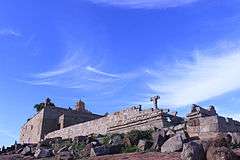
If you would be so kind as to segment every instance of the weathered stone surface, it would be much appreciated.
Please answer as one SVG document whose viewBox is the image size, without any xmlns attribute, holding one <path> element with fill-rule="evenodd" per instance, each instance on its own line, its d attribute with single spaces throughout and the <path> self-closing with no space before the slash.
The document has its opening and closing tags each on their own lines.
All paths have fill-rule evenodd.
<svg viewBox="0 0 240 160">
<path fill-rule="evenodd" d="M 173 127 L 175 128 L 173 128 L 175 131 L 184 130 L 186 129 L 186 125 L 187 124 L 183 123 L 181 124 L 180 124 L 176 126 Z"/>
<path fill-rule="evenodd" d="M 211 146 L 208 148 L 207 155 L 207 160 L 232 160 L 236 159 L 234 158 L 234 154 L 229 148 L 222 146 L 224 147 L 217 147 Z"/>
<path fill-rule="evenodd" d="M 232 137 L 232 144 L 237 145 L 239 145 L 240 143 L 240 133 L 235 133 L 237 132 L 233 133 L 230 133 Z"/>
<path fill-rule="evenodd" d="M 194 140 L 195 143 L 197 143 L 203 147 L 204 153 L 206 155 L 209 145 L 210 147 L 211 141 L 209 140 Z"/>
<path fill-rule="evenodd" d="M 165 152 L 169 153 L 172 152 L 181 151 L 183 147 L 183 143 L 181 135 L 178 134 L 168 139 L 161 147 L 161 152 Z"/>
<path fill-rule="evenodd" d="M 30 155 L 31 153 L 31 147 L 27 146 L 25 146 L 22 151 L 21 154 L 27 156 L 25 155 Z"/>
<path fill-rule="evenodd" d="M 161 147 L 166 140 L 166 135 L 164 130 L 162 129 L 163 130 L 159 130 L 157 131 L 152 133 L 152 138 L 153 142 L 152 149 L 157 150 Z"/>
<path fill-rule="evenodd" d="M 36 158 L 44 158 L 52 156 L 52 151 L 53 150 L 49 149 L 40 148 L 36 150 L 34 156 Z"/>
<path fill-rule="evenodd" d="M 146 145 L 146 140 L 139 140 L 138 147 L 139 150 L 141 151 L 145 151 L 146 147 L 145 149 Z"/>
<path fill-rule="evenodd" d="M 183 150 L 181 154 L 181 159 L 184 160 L 204 160 L 205 157 L 204 150 L 201 144 L 199 144 L 193 141 L 192 141 L 188 143 L 185 143 L 183 146 Z"/>
<path fill-rule="evenodd" d="M 230 148 L 229 141 L 230 140 L 226 139 L 226 135 L 222 134 L 218 134 L 212 141 L 209 146 L 207 152 L 207 160 L 234 160 L 236 159 L 236 155 L 234 153 Z"/>
<path fill-rule="evenodd" d="M 168 130 L 166 134 L 167 136 L 172 137 L 176 134 L 175 133 L 173 130 L 169 129 Z"/>
<path fill-rule="evenodd" d="M 175 133 L 181 135 L 183 142 L 187 142 L 189 138 L 189 137 L 186 131 L 182 130 L 180 130 Z"/>
</svg>

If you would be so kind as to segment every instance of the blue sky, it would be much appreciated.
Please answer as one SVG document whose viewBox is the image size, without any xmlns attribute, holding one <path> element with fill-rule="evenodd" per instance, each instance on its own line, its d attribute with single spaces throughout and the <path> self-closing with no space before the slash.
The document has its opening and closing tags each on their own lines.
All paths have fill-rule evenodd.
<svg viewBox="0 0 240 160">
<path fill-rule="evenodd" d="M 0 0 L 0 109 L 0 144 L 10 145 L 17 139 L 20 126 L 35 113 L 33 105 L 42 101 L 47 97 L 51 97 L 58 106 L 72 107 L 78 99 L 84 100 L 90 111 L 101 114 L 115 111 L 132 105 L 143 104 L 146 108 L 151 106 L 148 98 L 153 95 L 161 95 L 160 107 L 168 107 L 179 111 L 180 115 L 185 115 L 190 109 L 190 104 L 197 103 L 206 106 L 213 104 L 221 115 L 228 116 L 240 119 L 239 101 L 240 75 L 240 2 L 236 0 L 227 1 L 211 0 L 88 0 L 34 1 L 28 0 L 23 1 L 18 0 Z"/>
</svg>

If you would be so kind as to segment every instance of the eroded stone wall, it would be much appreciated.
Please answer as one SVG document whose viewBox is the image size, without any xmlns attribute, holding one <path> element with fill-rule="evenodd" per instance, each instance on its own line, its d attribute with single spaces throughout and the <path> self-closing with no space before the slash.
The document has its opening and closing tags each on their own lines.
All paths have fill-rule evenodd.
<svg viewBox="0 0 240 160">
<path fill-rule="evenodd" d="M 45 138 L 48 138 L 61 137 L 64 139 L 68 138 L 72 138 L 83 135 L 88 135 L 93 133 L 97 134 L 116 133 L 124 133 L 133 130 L 133 129 L 144 130 L 150 129 L 156 127 L 158 128 L 171 126 L 170 125 L 171 123 L 167 121 L 166 117 L 164 117 L 164 113 L 161 110 L 157 109 L 140 110 L 139 108 L 129 108 L 112 114 L 105 117 L 75 125 L 68 127 L 49 133 Z"/>
<path fill-rule="evenodd" d="M 42 128 L 43 122 L 44 110 L 42 110 L 31 119 L 22 126 L 20 130 L 20 143 L 36 143 L 40 141 L 42 137 L 43 138 L 44 138 L 42 134 Z"/>
<path fill-rule="evenodd" d="M 20 131 L 20 143 L 36 143 L 40 141 L 42 139 L 49 133 L 58 130 L 62 127 L 65 127 L 84 122 L 96 119 L 102 117 L 102 116 L 88 112 L 84 112 L 56 107 L 47 107 L 43 109 L 32 118 L 23 125 Z"/>
<path fill-rule="evenodd" d="M 198 137 L 201 139 L 207 139 L 215 137 L 218 133 L 231 133 L 240 132 L 240 122 L 234 120 L 230 118 L 226 118 L 216 115 L 217 116 L 212 116 L 196 118 L 188 120 L 187 123 L 187 131 L 191 138 L 192 137 Z"/>
</svg>

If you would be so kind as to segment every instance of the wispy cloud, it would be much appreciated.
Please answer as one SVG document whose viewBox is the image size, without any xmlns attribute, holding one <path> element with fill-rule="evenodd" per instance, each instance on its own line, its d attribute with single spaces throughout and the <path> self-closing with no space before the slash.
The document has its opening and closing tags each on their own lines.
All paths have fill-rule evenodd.
<svg viewBox="0 0 240 160">
<path fill-rule="evenodd" d="M 11 29 L 0 29 L 0 36 L 11 36 L 18 37 L 22 35 L 18 32 Z"/>
<path fill-rule="evenodd" d="M 87 65 L 86 70 L 94 73 L 97 74 L 109 77 L 116 78 L 120 78 L 119 75 L 108 73 L 101 71 L 93 67 L 89 66 L 88 67 Z"/>
<path fill-rule="evenodd" d="M 164 70 L 147 70 L 146 72 L 153 77 L 147 84 L 151 90 L 158 94 L 162 95 L 162 104 L 169 104 L 179 106 L 200 102 L 211 99 L 211 98 L 222 95 L 228 92 L 240 89 L 240 85 L 239 81 L 240 77 L 240 48 L 234 47 L 231 42 L 229 47 L 226 46 L 227 43 L 224 42 L 225 46 L 211 50 L 201 52 L 200 50 L 197 55 L 190 61 L 184 61 Z"/>
<path fill-rule="evenodd" d="M 89 0 L 95 3 L 100 3 L 117 6 L 133 8 L 149 8 L 147 9 L 156 8 L 163 8 L 176 7 L 192 3 L 200 0 Z"/>
<path fill-rule="evenodd" d="M 59 64 L 53 69 L 44 72 L 33 74 L 30 78 L 23 80 L 17 80 L 19 81 L 33 85 L 46 86 L 53 86 L 66 88 L 77 89 L 82 89 L 90 91 L 94 89 L 95 91 L 100 90 L 104 93 L 110 92 L 108 90 L 115 91 L 120 89 L 120 88 L 125 86 L 124 84 L 131 80 L 136 78 L 139 74 L 135 72 L 119 73 L 110 73 L 100 69 L 98 65 L 94 65 L 86 55 L 82 54 L 80 50 L 72 53 L 67 54 Z M 109 89 L 113 86 L 115 86 L 114 89 Z"/>
</svg>

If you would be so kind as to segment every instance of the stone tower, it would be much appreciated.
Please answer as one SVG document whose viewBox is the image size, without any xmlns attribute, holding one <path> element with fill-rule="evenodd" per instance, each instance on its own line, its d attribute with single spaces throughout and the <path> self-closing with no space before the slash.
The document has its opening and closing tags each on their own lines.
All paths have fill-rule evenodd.
<svg viewBox="0 0 240 160">
<path fill-rule="evenodd" d="M 85 107 L 85 103 L 83 101 L 79 100 L 76 104 L 75 109 L 77 111 L 85 112 L 86 111 Z"/>
</svg>

